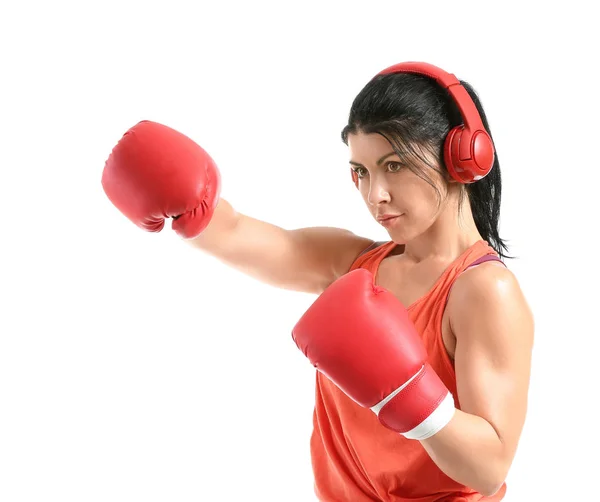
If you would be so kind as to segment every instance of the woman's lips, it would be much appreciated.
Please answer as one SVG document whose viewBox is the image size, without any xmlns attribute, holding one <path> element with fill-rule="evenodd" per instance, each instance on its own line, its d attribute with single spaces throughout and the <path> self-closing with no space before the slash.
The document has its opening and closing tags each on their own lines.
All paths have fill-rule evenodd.
<svg viewBox="0 0 600 502">
<path fill-rule="evenodd" d="M 382 226 L 386 227 L 386 228 L 391 226 L 398 221 L 399 217 L 400 217 L 404 214 L 393 215 L 389 214 L 385 214 L 380 216 L 379 217 L 378 215 L 377 220 Z"/>
</svg>

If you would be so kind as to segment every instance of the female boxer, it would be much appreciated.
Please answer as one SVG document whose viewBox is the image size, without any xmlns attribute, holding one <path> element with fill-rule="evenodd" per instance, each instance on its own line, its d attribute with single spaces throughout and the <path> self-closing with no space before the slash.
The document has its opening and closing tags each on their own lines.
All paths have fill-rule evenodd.
<svg viewBox="0 0 600 502">
<path fill-rule="evenodd" d="M 154 232 L 163 228 L 165 215 L 173 217 L 173 228 L 193 246 L 272 286 L 319 294 L 315 302 L 295 326 L 292 338 L 317 370 L 314 427 L 310 445 L 317 497 L 323 501 L 499 501 L 506 492 L 505 480 L 515 454 L 526 415 L 534 326 L 532 314 L 514 275 L 503 263 L 507 249 L 498 232 L 501 191 L 500 167 L 482 106 L 471 86 L 438 68 L 424 63 L 404 63 L 386 69 L 369 81 L 353 102 L 341 139 L 348 145 L 352 178 L 370 214 L 386 229 L 391 240 L 381 244 L 342 229 L 320 227 L 287 230 L 240 213 L 220 196 L 220 177 L 216 165 L 201 147 L 167 126 L 143 121 L 126 133 L 107 160 L 102 182 L 111 201 L 138 226 Z"/>
</svg>

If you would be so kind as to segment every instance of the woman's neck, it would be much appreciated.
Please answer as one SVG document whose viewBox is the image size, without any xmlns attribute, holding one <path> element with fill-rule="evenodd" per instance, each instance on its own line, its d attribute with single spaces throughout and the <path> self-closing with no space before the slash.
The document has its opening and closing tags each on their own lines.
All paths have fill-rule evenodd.
<svg viewBox="0 0 600 502">
<path fill-rule="evenodd" d="M 405 244 L 403 255 L 416 263 L 429 259 L 453 260 L 459 256 L 476 242 L 483 238 L 477 229 L 467 197 L 465 197 L 459 216 L 458 204 L 449 202 L 443 207 L 433 224 L 422 234 Z"/>
</svg>

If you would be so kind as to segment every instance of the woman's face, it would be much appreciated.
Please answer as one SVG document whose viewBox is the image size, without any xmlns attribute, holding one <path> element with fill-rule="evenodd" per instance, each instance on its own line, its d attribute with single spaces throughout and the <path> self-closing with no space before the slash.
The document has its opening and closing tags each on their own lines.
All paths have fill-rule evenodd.
<svg viewBox="0 0 600 502">
<path fill-rule="evenodd" d="M 369 134 L 358 133 L 348 135 L 351 168 L 355 169 L 359 179 L 358 186 L 360 192 L 374 218 L 385 227 L 393 241 L 399 244 L 406 243 L 424 232 L 432 225 L 443 208 L 446 194 L 446 184 L 441 175 L 424 164 L 420 166 L 435 184 L 442 195 L 442 203 L 438 205 L 436 190 L 426 181 L 409 169 L 394 152 L 393 148 L 386 138 L 377 133 Z M 385 220 L 389 215 L 394 218 Z M 429 155 L 430 162 L 434 159 Z"/>
</svg>

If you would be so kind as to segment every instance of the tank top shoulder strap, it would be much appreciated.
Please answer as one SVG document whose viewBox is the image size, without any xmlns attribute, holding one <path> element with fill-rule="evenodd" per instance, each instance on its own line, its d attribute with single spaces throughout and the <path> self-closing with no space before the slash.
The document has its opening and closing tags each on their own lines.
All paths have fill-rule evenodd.
<svg viewBox="0 0 600 502">
<path fill-rule="evenodd" d="M 372 271 L 376 269 L 379 263 L 396 245 L 393 241 L 376 241 L 371 244 L 358 255 L 351 266 L 349 272 L 358 268 L 363 268 Z"/>
<path fill-rule="evenodd" d="M 477 259 L 469 265 L 467 266 L 465 270 L 472 267 L 480 264 L 481 263 L 489 261 L 497 261 L 501 263 L 506 267 L 506 265 L 497 255 L 491 254 L 487 254 Z"/>
<path fill-rule="evenodd" d="M 369 246 L 365 249 L 358 255 L 357 259 L 369 252 L 384 244 L 387 241 L 375 241 Z"/>
<path fill-rule="evenodd" d="M 507 267 L 507 266 L 486 241 L 479 241 L 472 249 L 475 254 L 483 253 L 485 254 L 480 255 L 472 261 L 473 257 L 469 257 L 461 264 L 457 264 L 457 268 L 446 283 L 445 292 L 444 294 L 445 298 L 443 302 L 444 308 L 447 303 L 449 298 L 449 292 L 453 287 L 458 277 L 467 270 L 485 262 L 492 261 L 496 261 Z M 451 269 L 446 271 L 448 274 L 452 273 Z M 465 261 L 469 264 L 465 266 Z"/>
</svg>

